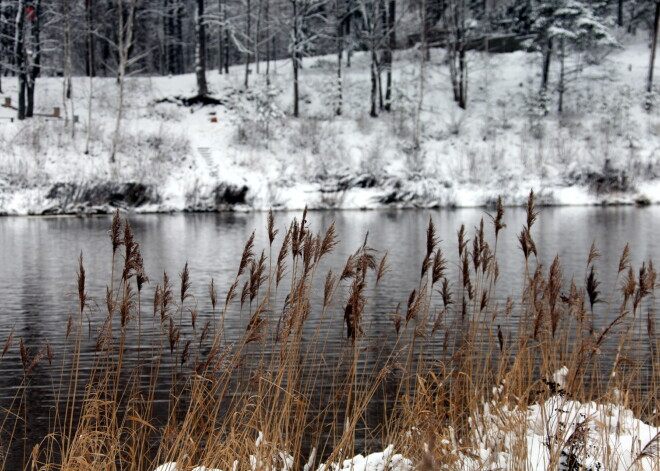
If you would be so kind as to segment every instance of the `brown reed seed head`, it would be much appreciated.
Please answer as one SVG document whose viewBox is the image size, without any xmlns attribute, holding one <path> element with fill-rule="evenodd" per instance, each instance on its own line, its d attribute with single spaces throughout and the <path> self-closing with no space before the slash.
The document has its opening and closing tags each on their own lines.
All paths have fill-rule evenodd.
<svg viewBox="0 0 660 471">
<path fill-rule="evenodd" d="M 402 316 L 399 314 L 401 306 L 401 303 L 399 302 L 396 307 L 395 312 L 392 316 L 393 318 L 393 324 L 397 335 L 399 334 L 402 321 Z"/>
<path fill-rule="evenodd" d="M 126 327 L 131 318 L 131 312 L 134 307 L 132 287 L 130 285 L 126 285 L 125 291 L 120 303 L 120 307 L 121 327 L 124 328 Z"/>
<path fill-rule="evenodd" d="M 594 240 L 593 239 L 590 249 L 588 257 L 587 265 L 593 264 L 592 263 L 592 262 L 601 257 L 601 253 L 598 250 L 596 246 L 596 241 Z"/>
<path fill-rule="evenodd" d="M 534 193 L 535 191 L 531 190 L 528 199 L 526 208 L 527 224 L 527 229 L 531 231 L 531 227 L 532 227 L 539 213 L 535 210 Z"/>
<path fill-rule="evenodd" d="M 12 326 L 12 327 L 8 335 L 6 340 L 1 354 L 0 355 L 0 359 L 2 359 L 11 347 L 13 343 L 13 339 L 15 330 L 15 326 Z"/>
<path fill-rule="evenodd" d="M 300 253 L 301 237 L 301 232 L 304 233 L 299 226 L 297 219 L 294 218 L 290 227 L 291 233 L 291 253 L 294 260 L 297 258 Z"/>
<path fill-rule="evenodd" d="M 70 314 L 68 319 L 67 322 L 65 337 L 67 340 L 73 328 L 73 316 L 74 315 Z"/>
<path fill-rule="evenodd" d="M 334 248 L 335 248 L 339 241 L 335 226 L 335 222 L 333 221 L 326 231 L 321 244 L 319 254 L 319 258 L 327 254 L 331 253 Z"/>
<path fill-rule="evenodd" d="M 629 264 L 627 274 L 622 284 L 621 289 L 624 296 L 624 304 L 634 295 L 636 287 L 636 280 L 634 272 L 632 267 Z"/>
<path fill-rule="evenodd" d="M 244 272 L 247 267 L 249 262 L 251 261 L 254 256 L 253 250 L 254 246 L 255 231 L 254 230 L 246 243 L 244 248 L 239 266 L 237 277 L 240 277 Z"/>
<path fill-rule="evenodd" d="M 207 336 L 211 326 L 211 321 L 207 320 L 204 325 L 200 334 L 199 343 L 200 349 Z"/>
<path fill-rule="evenodd" d="M 161 321 L 164 322 L 169 314 L 170 307 L 174 301 L 174 297 L 171 283 L 168 276 L 165 271 L 163 274 L 163 282 L 160 295 L 160 313 Z"/>
<path fill-rule="evenodd" d="M 121 235 L 122 229 L 122 224 L 121 219 L 119 215 L 119 210 L 117 209 L 113 217 L 111 227 L 110 233 L 110 237 L 112 242 L 112 246 L 113 254 L 114 255 L 120 246 L 123 245 L 123 240 Z"/>
<path fill-rule="evenodd" d="M 406 324 L 417 316 L 417 312 L 418 304 L 417 300 L 418 298 L 416 289 L 415 289 L 410 293 L 407 304 L 406 319 Z"/>
<path fill-rule="evenodd" d="M 243 288 L 241 292 L 240 301 L 241 309 L 248 299 L 250 294 L 250 284 L 249 280 L 244 283 Z"/>
<path fill-rule="evenodd" d="M 301 242 L 304 237 L 307 230 L 307 214 L 308 210 L 307 205 L 306 205 L 303 211 L 302 217 L 299 228 L 299 237 Z"/>
<path fill-rule="evenodd" d="M 288 252 L 290 248 L 292 229 L 290 226 L 286 233 L 281 247 L 278 256 L 276 267 L 276 287 L 278 287 L 285 274 L 286 266 L 286 257 L 288 256 Z"/>
<path fill-rule="evenodd" d="M 180 332 L 179 328 L 175 327 L 173 319 L 170 316 L 169 321 L 169 328 L 168 337 L 170 352 L 173 353 L 174 349 L 179 342 Z"/>
<path fill-rule="evenodd" d="M 329 270 L 326 277 L 324 285 L 324 291 L 323 306 L 324 308 L 328 306 L 332 295 L 337 278 L 333 273 L 332 270 Z"/>
<path fill-rule="evenodd" d="M 432 285 L 434 285 L 444 277 L 448 263 L 446 259 L 443 258 L 443 254 L 441 248 L 438 248 L 435 253 L 433 262 L 432 281 Z"/>
<path fill-rule="evenodd" d="M 377 273 L 376 283 L 377 285 L 380 281 L 390 270 L 387 264 L 388 252 L 386 252 L 382 258 L 378 266 Z"/>
<path fill-rule="evenodd" d="M 181 357 L 180 364 L 183 365 L 187 362 L 189 354 L 189 349 L 191 344 L 191 340 L 187 340 L 185 344 L 181 354 Z"/>
<path fill-rule="evenodd" d="M 275 229 L 274 226 L 274 218 L 272 209 L 270 209 L 268 215 L 267 225 L 267 229 L 269 240 L 269 245 L 273 246 L 272 245 L 279 231 L 279 230 Z"/>
<path fill-rule="evenodd" d="M 236 289 L 238 285 L 239 280 L 235 279 L 230 288 L 227 294 L 226 298 L 225 305 L 229 305 L 235 296 L 236 292 Z"/>
<path fill-rule="evenodd" d="M 124 267 L 122 277 L 126 281 L 130 276 L 131 269 L 133 268 L 134 256 L 135 245 L 134 236 L 131 226 L 128 220 L 124 220 L 124 234 L 123 241 L 125 249 L 124 263 Z"/>
<path fill-rule="evenodd" d="M 432 265 L 433 261 L 429 255 L 425 255 L 425 257 L 422 263 L 420 278 L 423 279 L 428 271 Z"/>
<path fill-rule="evenodd" d="M 481 264 L 481 243 L 478 232 L 473 239 L 472 259 L 475 272 L 478 272 L 479 268 Z"/>
<path fill-rule="evenodd" d="M 140 293 L 143 285 L 149 281 L 149 279 L 146 275 L 144 268 L 144 264 L 142 256 L 140 251 L 138 250 L 136 254 L 135 260 L 136 266 L 136 281 L 138 293 Z"/>
<path fill-rule="evenodd" d="M 552 336 L 554 337 L 558 326 L 560 310 L 559 310 L 557 305 L 561 291 L 562 273 L 558 255 L 556 255 L 551 265 L 548 277 L 548 282 L 546 286 L 546 291 L 545 295 L 548 302 L 550 311 L 551 327 Z"/>
<path fill-rule="evenodd" d="M 592 312 L 593 308 L 596 303 L 600 302 L 599 296 L 600 292 L 598 288 L 601 282 L 597 278 L 594 266 L 592 264 L 587 279 L 586 287 Z"/>
<path fill-rule="evenodd" d="M 85 292 L 85 270 L 83 264 L 83 254 L 81 250 L 79 257 L 79 264 L 77 278 L 78 286 L 79 308 L 79 313 L 83 311 L 86 305 L 87 301 L 87 295 Z"/>
<path fill-rule="evenodd" d="M 250 269 L 249 286 L 249 290 L 250 302 L 252 302 L 256 297 L 261 286 L 268 278 L 266 271 L 266 260 L 265 251 L 262 251 L 261 255 L 257 263 L 252 262 Z"/>
<path fill-rule="evenodd" d="M 465 239 L 466 233 L 465 226 L 466 225 L 462 224 L 457 234 L 458 236 L 458 246 L 459 258 L 462 258 L 463 254 L 463 252 L 466 248 L 467 242 Z"/>
<path fill-rule="evenodd" d="M 216 309 L 217 301 L 217 292 L 214 284 L 214 280 L 212 277 L 209 287 L 209 297 L 212 305 L 212 309 L 215 310 Z"/>
<path fill-rule="evenodd" d="M 503 221 L 504 212 L 503 207 L 502 200 L 501 196 L 498 196 L 497 204 L 496 215 L 493 219 L 495 230 L 495 236 L 497 240 L 499 233 L 502 229 L 506 228 L 506 224 Z"/>
<path fill-rule="evenodd" d="M 188 310 L 190 314 L 191 318 L 191 323 L 194 330 L 196 326 L 197 313 L 197 310 L 192 308 L 189 308 Z"/>
<path fill-rule="evenodd" d="M 530 232 L 528 227 L 524 227 L 518 237 L 519 242 L 521 250 L 522 250 L 526 260 L 527 260 L 532 253 L 537 257 L 537 251 L 535 243 L 531 236 Z"/>
<path fill-rule="evenodd" d="M 438 239 L 436 235 L 436 230 L 431 217 L 429 217 L 429 223 L 427 229 L 427 238 L 426 247 L 427 249 L 426 254 L 427 258 L 430 258 L 438 242 Z"/>
<path fill-rule="evenodd" d="M 181 280 L 180 289 L 180 302 L 183 303 L 185 299 L 191 296 L 189 290 L 191 286 L 190 277 L 188 266 L 188 262 L 186 261 L 184 268 L 179 275 Z"/>
<path fill-rule="evenodd" d="M 451 304 L 453 304 L 452 296 L 448 278 L 444 277 L 442 281 L 441 296 L 443 301 L 443 305 L 445 309 Z"/>
<path fill-rule="evenodd" d="M 652 262 L 647 266 L 645 261 L 639 270 L 639 275 L 637 287 L 633 303 L 633 307 L 635 310 L 644 298 L 653 292 L 655 286 L 656 274 Z"/>
<path fill-rule="evenodd" d="M 630 250 L 629 243 L 626 243 L 626 244 L 623 251 L 619 261 L 618 271 L 618 275 L 619 274 L 625 270 L 626 268 L 630 266 L 630 259 L 629 261 L 630 254 Z"/>
<path fill-rule="evenodd" d="M 351 254 L 348 258 L 345 265 L 343 270 L 340 276 L 340 281 L 353 278 L 355 276 L 356 270 L 355 255 Z"/>
</svg>

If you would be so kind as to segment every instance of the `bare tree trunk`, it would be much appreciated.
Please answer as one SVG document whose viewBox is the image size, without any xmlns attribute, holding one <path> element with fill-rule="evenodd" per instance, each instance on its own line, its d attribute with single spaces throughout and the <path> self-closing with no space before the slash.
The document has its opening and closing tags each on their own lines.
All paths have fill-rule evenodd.
<svg viewBox="0 0 660 471">
<path fill-rule="evenodd" d="M 174 46 L 175 74 L 182 74 L 186 72 L 185 68 L 183 48 L 183 24 L 184 8 L 180 0 L 175 0 L 173 20 L 174 37 L 175 41 Z"/>
<path fill-rule="evenodd" d="M 344 19 L 343 8 L 343 2 L 340 0 L 336 0 L 336 15 L 335 13 L 337 24 L 336 23 L 337 59 L 337 101 L 335 105 L 335 115 L 339 116 L 342 114 L 343 102 L 342 64 L 343 48 L 343 37 L 344 27 L 343 23 Z"/>
<path fill-rule="evenodd" d="M 267 26 L 268 32 L 266 42 L 266 79 L 267 85 L 270 85 L 270 72 L 271 50 L 271 41 L 269 37 L 270 33 L 270 26 Z M 270 21 L 270 0 L 266 0 L 265 7 L 265 17 L 267 22 Z"/>
<path fill-rule="evenodd" d="M 375 49 L 374 41 L 370 41 L 372 42 L 371 61 L 371 89 L 370 100 L 371 104 L 370 109 L 370 117 L 378 117 L 377 107 L 378 87 L 378 72 L 377 57 Z"/>
<path fill-rule="evenodd" d="M 413 137 L 413 148 L 417 150 L 420 148 L 421 138 L 421 113 L 423 104 L 424 92 L 425 58 L 426 60 L 426 30 L 424 26 L 426 23 L 426 0 L 421 0 L 420 13 L 421 11 L 421 22 L 422 26 L 421 31 L 421 41 L 419 72 L 419 80 L 418 99 L 415 114 L 415 123 Z"/>
<path fill-rule="evenodd" d="M 18 71 L 19 88 L 18 99 L 18 119 L 22 120 L 26 118 L 26 98 L 27 76 L 27 69 L 24 39 L 24 22 L 25 4 L 24 0 L 18 0 L 15 35 L 14 54 Z"/>
<path fill-rule="evenodd" d="M 623 19 L 623 0 L 618 0 L 617 17 L 617 24 L 619 27 L 623 27 L 624 20 Z"/>
<path fill-rule="evenodd" d="M 647 92 L 652 92 L 653 86 L 653 78 L 654 66 L 656 51 L 658 34 L 660 19 L 660 0 L 656 0 L 656 5 L 654 21 L 654 25 L 652 42 L 650 62 L 647 85 Z"/>
<path fill-rule="evenodd" d="M 26 117 L 33 117 L 34 113 L 34 92 L 36 84 L 36 78 L 40 75 L 41 56 L 40 29 L 41 0 L 36 0 L 33 5 L 35 9 L 34 17 L 30 20 L 33 22 L 32 29 L 32 35 L 33 45 L 32 58 L 29 64 L 27 87 L 27 96 Z"/>
<path fill-rule="evenodd" d="M 2 86 L 2 77 L 3 73 L 2 68 L 4 57 L 4 38 L 0 37 L 0 93 L 3 93 Z M 0 0 L 0 35 L 4 36 L 5 32 L 4 28 L 5 28 L 4 22 L 5 8 L 4 1 Z"/>
<path fill-rule="evenodd" d="M 112 141 L 112 145 L 110 157 L 110 162 L 114 164 L 119 141 L 125 94 L 125 80 L 129 59 L 129 55 L 132 48 L 133 38 L 133 23 L 138 0 L 131 0 L 130 5 L 130 10 L 127 18 L 124 17 L 121 0 L 118 0 L 117 8 L 118 14 L 118 50 L 119 48 L 118 78 L 119 92 L 115 125 Z"/>
<path fill-rule="evenodd" d="M 93 87 L 93 81 L 94 77 L 90 75 L 88 78 L 89 84 L 89 94 L 87 104 L 87 129 L 84 154 L 88 155 L 90 151 L 90 146 L 92 122 L 92 113 L 93 109 L 92 105 Z"/>
<path fill-rule="evenodd" d="M 293 76 L 293 113 L 295 117 L 299 117 L 299 85 L 298 81 L 299 69 L 299 50 L 298 52 L 300 37 L 299 38 L 300 31 L 298 5 L 297 0 L 292 0 L 293 14 L 293 41 L 292 54 Z"/>
<path fill-rule="evenodd" d="M 224 48 L 223 44 L 224 28 L 225 26 L 222 20 L 223 6 L 223 0 L 218 0 L 218 13 L 220 20 L 218 27 L 218 70 L 219 74 L 223 74 L 223 68 Z"/>
<path fill-rule="evenodd" d="M 74 103 L 72 99 L 73 90 L 72 83 L 73 66 L 72 57 L 71 10 L 69 0 L 63 0 L 64 8 L 64 37 L 63 41 L 64 57 L 64 68 L 63 106 L 65 117 L 65 126 L 69 125 L 69 105 L 71 109 L 70 115 L 74 116 Z M 72 137 L 75 132 L 75 126 L 72 118 L 71 129 Z M 89 48 L 87 52 L 89 53 Z"/>
<path fill-rule="evenodd" d="M 197 84 L 198 96 L 202 97 L 208 95 L 208 88 L 206 78 L 206 43 L 204 9 L 204 0 L 197 0 L 197 5 L 196 20 L 195 24 L 197 36 L 195 59 L 195 69 Z"/>
<path fill-rule="evenodd" d="M 94 49 L 89 41 L 93 36 L 93 25 L 92 20 L 88 15 L 87 20 L 87 36 L 88 40 L 87 57 L 89 89 L 87 103 L 87 125 L 84 154 L 89 155 L 90 151 L 90 147 L 92 123 L 92 114 L 93 80 L 95 75 L 94 64 Z M 88 7 L 91 7 L 91 0 L 87 0 Z"/>
<path fill-rule="evenodd" d="M 224 29 L 224 49 L 225 47 L 224 56 L 224 65 L 225 73 L 228 74 L 229 72 L 228 67 L 229 69 L 229 49 L 230 43 L 229 32 L 229 28 L 226 27 L 228 18 L 227 13 L 227 8 L 226 3 L 223 8 L 223 14 L 222 14 Z"/>
<path fill-rule="evenodd" d="M 345 37 L 348 37 L 349 43 L 347 49 L 346 67 L 349 68 L 351 67 L 352 48 L 353 46 L 351 43 L 351 18 L 350 13 L 346 20 L 344 34 Z"/>
<path fill-rule="evenodd" d="M 94 23 L 93 0 L 86 0 L 85 4 L 86 24 L 87 22 L 86 45 L 87 50 L 86 59 L 86 74 L 91 77 L 96 76 L 95 59 L 95 44 Z"/>
<path fill-rule="evenodd" d="M 467 104 L 468 68 L 466 54 L 466 37 L 467 28 L 466 23 L 465 0 L 453 0 L 450 5 L 448 29 L 450 33 L 449 52 L 450 77 L 452 85 L 454 101 L 458 104 L 460 108 L 465 109 Z"/>
<path fill-rule="evenodd" d="M 260 74 L 260 63 L 259 65 L 260 57 L 260 52 L 259 48 L 260 44 L 261 21 L 263 5 L 263 0 L 259 0 L 258 3 L 256 25 L 255 31 L 254 46 L 254 52 L 255 62 L 256 74 Z"/>
<path fill-rule="evenodd" d="M 565 89 L 565 46 L 564 37 L 560 38 L 559 49 L 560 71 L 558 89 L 559 98 L 558 101 L 558 112 L 560 115 L 563 111 L 563 100 Z"/>
<path fill-rule="evenodd" d="M 396 8 L 396 0 L 389 0 L 388 4 L 387 23 L 387 31 L 388 39 L 385 58 L 386 68 L 386 83 L 385 106 L 385 111 L 390 111 L 392 102 L 392 74 L 393 52 L 396 47 L 395 20 Z"/>
<path fill-rule="evenodd" d="M 467 105 L 468 72 L 465 47 L 462 44 L 459 54 L 459 70 L 460 74 L 459 79 L 459 96 L 458 103 L 460 108 L 466 109 Z"/>
<path fill-rule="evenodd" d="M 246 45 L 245 58 L 245 66 L 244 87 L 247 89 L 249 85 L 250 61 L 249 43 L 251 36 L 251 0 L 247 0 L 246 3 L 246 36 L 248 45 Z"/>
<path fill-rule="evenodd" d="M 542 72 L 541 91 L 546 93 L 549 79 L 549 74 L 551 61 L 553 48 L 553 42 L 552 38 L 547 38 L 543 53 L 543 63 Z"/>
</svg>

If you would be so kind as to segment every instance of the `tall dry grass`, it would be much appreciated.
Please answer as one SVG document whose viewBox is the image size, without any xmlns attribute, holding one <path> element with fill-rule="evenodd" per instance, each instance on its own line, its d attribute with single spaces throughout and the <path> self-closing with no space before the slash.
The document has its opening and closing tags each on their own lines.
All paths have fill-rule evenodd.
<svg viewBox="0 0 660 471">
<path fill-rule="evenodd" d="M 276 229 L 272 212 L 267 222 L 268 246 L 257 250 L 254 232 L 246 242 L 234 280 L 222 298 L 213 278 L 208 287 L 209 322 L 200 323 L 199 300 L 191 298 L 191 274 L 186 263 L 177 280 L 164 274 L 159 282 L 152 279 L 153 304 L 143 304 L 148 281 L 139 246 L 128 221 L 115 214 L 111 228 L 112 265 L 102 308 L 88 294 L 82 253 L 79 260 L 77 313 L 69 319 L 64 350 L 53 352 L 50 345 L 32 351 L 11 331 L 0 356 L 20 355 L 24 371 L 14 401 L 0 413 L 0 469 L 11 469 L 15 462 L 30 470 L 147 470 L 174 460 L 182 470 L 200 465 L 227 470 L 250 469 L 315 469 L 324 463 L 339 463 L 357 453 L 392 445 L 422 469 L 461 469 L 461 456 L 478 456 L 480 424 L 486 413 L 501 419 L 502 427 L 522 438 L 508 445 L 511 469 L 526 469 L 525 422 L 512 420 L 509 411 L 559 395 L 578 400 L 612 401 L 631 409 L 637 417 L 658 424 L 660 383 L 654 298 L 657 276 L 651 261 L 636 269 L 630 265 L 628 245 L 621 254 L 615 290 L 602 294 L 595 263 L 600 254 L 594 245 L 588 255 L 583 280 L 565 279 L 558 256 L 548 268 L 540 265 L 533 230 L 538 214 L 531 193 L 525 223 L 517 236 L 526 267 L 518 299 L 498 300 L 499 266 L 496 248 L 505 228 L 501 201 L 489 221 L 482 220 L 471 236 L 463 225 L 458 232 L 458 254 L 444 253 L 430 219 L 418 285 L 392 314 L 391 341 L 385 346 L 371 343 L 367 324 L 372 288 L 398 271 L 365 240 L 338 271 L 323 272 L 322 262 L 339 242 L 333 223 L 323 234 L 310 231 L 306 211 L 283 230 Z M 38 431 L 39 441 L 33 444 L 26 398 L 36 366 L 55 370 L 49 430 Z M 580 437 L 547 437 L 551 469 L 558 469 L 563 455 Z M 246 326 L 241 336 L 228 337 L 224 321 L 238 306 Z M 330 351 L 329 338 L 340 328 L 347 336 L 338 352 Z M 85 324 L 91 316 L 97 332 L 91 340 Z M 567 366 L 567 381 L 558 383 L 556 372 Z M 457 278 L 449 275 L 450 262 L 460 267 Z M 306 325 L 313 314 L 316 326 Z"/>
</svg>

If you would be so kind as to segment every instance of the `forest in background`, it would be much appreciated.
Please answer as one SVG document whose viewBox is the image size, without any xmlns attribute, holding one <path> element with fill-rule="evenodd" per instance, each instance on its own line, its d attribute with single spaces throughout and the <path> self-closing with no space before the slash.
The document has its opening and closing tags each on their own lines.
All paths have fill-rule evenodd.
<svg viewBox="0 0 660 471">
<path fill-rule="evenodd" d="M 471 49 L 500 52 L 522 49 L 538 51 L 542 54 L 540 95 L 547 94 L 550 68 L 553 61 L 560 62 L 558 112 L 562 112 L 567 56 L 574 54 L 584 55 L 586 61 L 596 62 L 618 43 L 612 32 L 616 26 L 632 34 L 639 29 L 650 31 L 651 52 L 646 90 L 651 94 L 660 2 L 648 0 L 209 0 L 54 0 L 1 0 L 0 5 L 0 65 L 3 76 L 17 76 L 19 80 L 18 119 L 30 118 L 34 112 L 34 89 L 39 75 L 64 77 L 64 101 L 73 95 L 71 76 L 116 77 L 121 88 L 127 75 L 156 76 L 196 73 L 198 98 L 209 95 L 206 75 L 211 69 L 228 74 L 230 65 L 245 64 L 243 86 L 250 87 L 250 74 L 270 74 L 272 60 L 290 58 L 292 67 L 293 116 L 300 114 L 299 71 L 306 56 L 336 53 L 338 57 L 335 112 L 342 114 L 342 67 L 349 67 L 352 51 L 367 51 L 371 59 L 369 110 L 371 116 L 391 109 L 392 91 L 392 52 L 397 49 L 416 45 L 427 52 L 419 57 L 422 71 L 431 46 L 446 47 L 454 99 L 461 108 L 468 107 L 468 63 L 465 52 Z"/>
</svg>

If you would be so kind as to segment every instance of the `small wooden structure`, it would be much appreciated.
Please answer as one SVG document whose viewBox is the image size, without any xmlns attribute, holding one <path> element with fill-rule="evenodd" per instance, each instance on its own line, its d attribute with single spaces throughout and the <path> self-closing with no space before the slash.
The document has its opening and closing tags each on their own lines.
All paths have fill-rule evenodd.
<svg viewBox="0 0 660 471">
<path fill-rule="evenodd" d="M 54 118 L 61 119 L 61 112 L 60 107 L 53 107 L 53 111 L 52 114 L 42 113 L 34 113 L 35 116 L 39 116 L 49 118 Z M 13 106 L 11 97 L 4 96 L 4 101 L 1 107 L 17 110 L 17 107 Z"/>
</svg>

